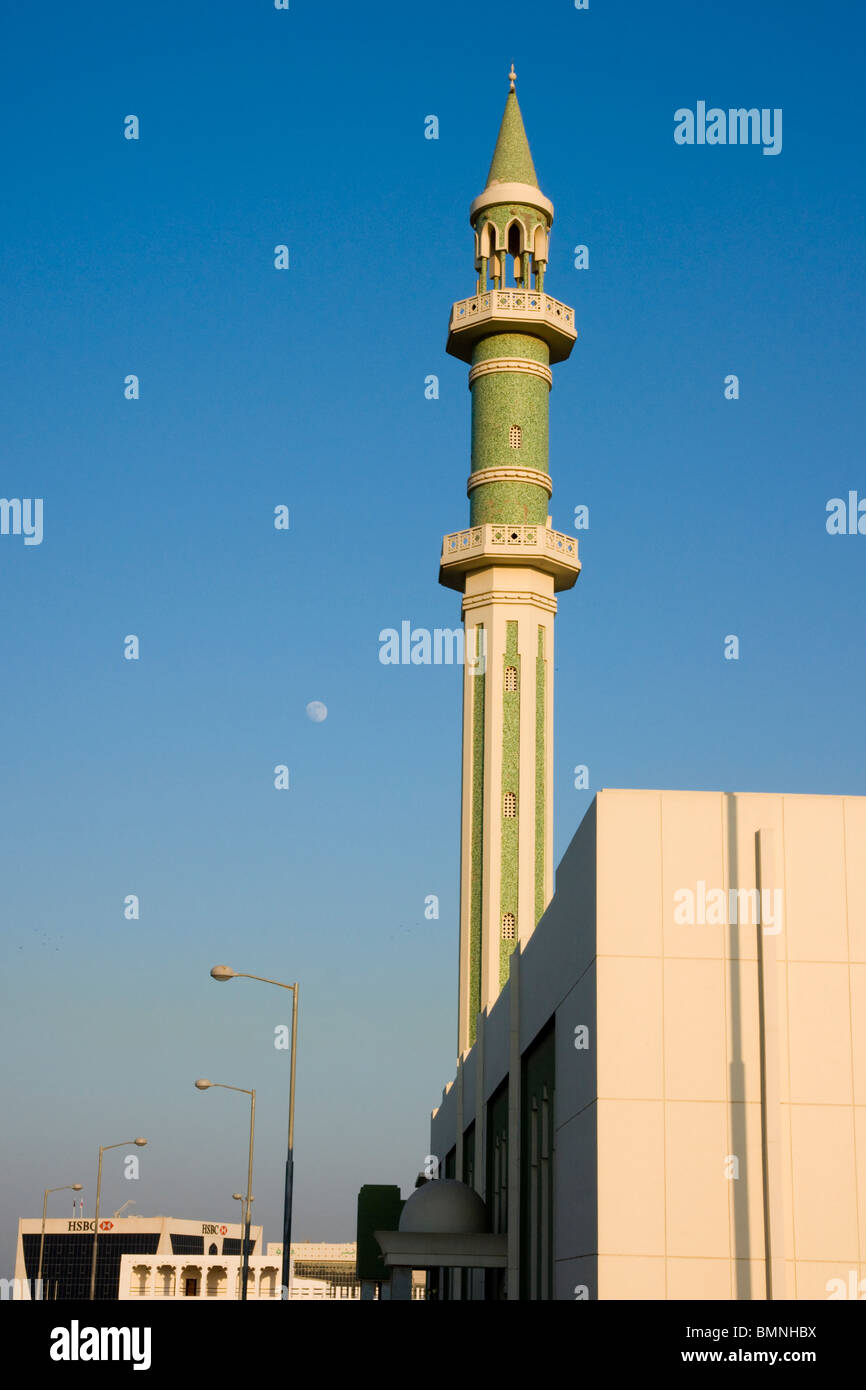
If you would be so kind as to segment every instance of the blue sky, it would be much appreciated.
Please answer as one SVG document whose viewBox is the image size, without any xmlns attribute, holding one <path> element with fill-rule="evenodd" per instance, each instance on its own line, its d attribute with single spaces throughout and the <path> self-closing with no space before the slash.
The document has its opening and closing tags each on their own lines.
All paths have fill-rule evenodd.
<svg viewBox="0 0 866 1390">
<path fill-rule="evenodd" d="M 470 403 L 465 367 L 444 353 L 449 304 L 475 288 L 467 206 L 484 185 L 513 63 L 540 184 L 557 207 L 546 288 L 576 308 L 579 340 L 551 393 L 552 516 L 562 531 L 585 503 L 581 578 L 557 616 L 555 857 L 558 861 L 597 788 L 621 786 L 864 794 L 862 608 L 866 536 L 828 536 L 826 501 L 866 487 L 863 459 L 863 13 L 854 3 L 621 4 L 498 6 L 446 3 L 431 7 L 242 3 L 6 7 L 0 61 L 4 167 L 1 496 L 44 498 L 43 544 L 0 535 L 3 656 L 0 674 L 0 844 L 6 1131 L 0 1229 L 9 1274 L 17 1217 L 38 1214 L 43 1187 L 81 1180 L 92 1211 L 97 1145 L 147 1135 L 137 1184 L 108 1155 L 103 1208 L 228 1220 L 245 1172 L 245 1098 L 192 1089 L 196 1076 L 259 1089 L 255 1210 L 269 1240 L 279 1239 L 288 1065 L 272 1036 L 289 1015 L 282 994 L 248 981 L 214 985 L 213 963 L 300 983 L 295 1237 L 350 1240 L 361 1182 L 412 1183 L 428 1150 L 428 1114 L 455 1068 L 461 679 L 456 668 L 381 666 L 377 635 L 386 626 L 455 627 L 460 598 L 436 584 L 441 534 L 467 524 Z M 783 150 L 675 145 L 674 111 L 697 104 L 783 109 Z M 291 790 L 273 790 L 273 766 L 290 766 Z M 740 661 L 722 659 L 726 634 L 740 636 Z M 575 764 L 589 765 L 590 792 L 573 789 Z M 140 637 L 140 661 L 122 659 L 126 634 Z M 273 269 L 273 247 L 290 246 L 290 270 Z M 273 507 L 290 507 L 290 530 L 273 530 Z M 126 114 L 140 116 L 141 139 L 122 138 Z M 124 400 L 126 374 L 140 376 L 141 399 Z M 124 920 L 124 897 L 140 896 L 140 920 Z M 425 895 L 439 895 L 440 919 L 424 920 Z M 739 375 L 740 400 L 724 400 L 727 374 Z M 590 247 L 589 270 L 574 269 L 575 245 Z M 424 140 L 426 115 L 439 116 L 439 140 Z M 305 717 L 313 699 L 329 708 L 323 723 Z M 429 373 L 440 377 L 439 400 L 424 399 Z"/>
</svg>

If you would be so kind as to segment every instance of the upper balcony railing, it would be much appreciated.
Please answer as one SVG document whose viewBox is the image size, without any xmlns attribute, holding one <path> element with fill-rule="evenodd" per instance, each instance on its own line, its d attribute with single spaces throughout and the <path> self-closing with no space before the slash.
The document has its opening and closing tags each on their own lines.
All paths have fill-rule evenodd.
<svg viewBox="0 0 866 1390">
<path fill-rule="evenodd" d="M 497 331 L 498 324 L 502 325 L 501 331 L 521 331 L 518 327 L 547 341 L 552 362 L 560 361 L 567 357 L 577 336 L 572 308 L 541 291 L 512 288 L 492 289 L 455 303 L 452 307 L 449 329 L 448 350 L 464 360 L 471 360 L 472 343 L 486 332 Z"/>
<path fill-rule="evenodd" d="M 499 312 L 526 315 L 551 315 L 562 322 L 565 327 L 574 329 L 574 310 L 543 292 L 513 288 L 490 290 L 455 303 L 452 308 L 452 328 L 459 326 L 462 322 L 484 310 L 494 309 Z"/>
</svg>

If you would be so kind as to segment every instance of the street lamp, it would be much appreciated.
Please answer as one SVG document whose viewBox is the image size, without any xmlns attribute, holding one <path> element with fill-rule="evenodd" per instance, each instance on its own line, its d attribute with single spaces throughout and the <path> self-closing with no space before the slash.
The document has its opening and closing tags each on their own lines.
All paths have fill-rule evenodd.
<svg viewBox="0 0 866 1390">
<path fill-rule="evenodd" d="M 97 1180 L 94 1225 L 94 1234 L 89 1297 L 91 1301 L 95 1299 L 99 1219 L 99 1207 L 101 1187 L 102 1161 L 104 1152 L 119 1147 L 127 1147 L 131 1144 L 140 1147 L 146 1146 L 148 1140 L 139 1137 L 131 1141 L 123 1141 L 118 1144 L 103 1146 L 99 1147 L 98 1173 Z"/>
<path fill-rule="evenodd" d="M 246 1226 L 246 1201 L 245 1196 L 241 1193 L 232 1194 L 232 1199 L 241 1202 L 241 1217 L 242 1233 Z M 250 1200 L 254 1202 L 255 1198 L 253 1195 Z"/>
<path fill-rule="evenodd" d="M 44 1189 L 43 1207 L 37 1282 L 40 1301 L 44 1298 L 42 1287 L 43 1257 L 47 1209 L 47 1198 L 50 1193 L 62 1190 L 69 1190 L 80 1191 L 84 1189 L 82 1184 L 77 1183 L 70 1185 L 66 1185 L 51 1189 Z"/>
<path fill-rule="evenodd" d="M 245 1202 L 246 1200 L 244 1195 L 240 1193 L 232 1194 L 232 1199 L 240 1201 L 242 1204 L 242 1223 L 245 1219 L 243 1214 L 245 1210 Z M 255 1202 L 255 1196 L 251 1197 L 251 1201 Z"/>
<path fill-rule="evenodd" d="M 264 977 L 238 972 L 225 965 L 217 965 L 211 969 L 210 975 L 219 982 L 226 982 L 233 978 L 247 978 L 271 984 L 291 991 L 293 996 L 288 1139 L 285 1179 L 282 1268 L 281 1282 L 288 1296 L 291 1268 L 291 1241 L 293 1194 L 293 1145 L 295 1088 L 299 983 L 288 984 Z"/>
<path fill-rule="evenodd" d="M 250 1132 L 248 1174 L 246 1201 L 246 1219 L 244 1229 L 243 1250 L 243 1262 L 241 1299 L 246 1301 L 249 1266 L 250 1215 L 253 1163 L 255 1112 L 255 1089 L 249 1090 L 220 1083 L 214 1083 L 205 1079 L 195 1080 L 195 1087 L 202 1091 L 214 1087 L 232 1090 L 247 1094 L 251 1097 Z"/>
</svg>

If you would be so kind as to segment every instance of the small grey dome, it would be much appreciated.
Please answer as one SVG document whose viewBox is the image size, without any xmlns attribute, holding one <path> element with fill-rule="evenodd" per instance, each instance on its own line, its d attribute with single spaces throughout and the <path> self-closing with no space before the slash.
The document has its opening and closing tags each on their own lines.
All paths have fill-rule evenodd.
<svg viewBox="0 0 866 1390">
<path fill-rule="evenodd" d="M 399 1223 L 399 1231 L 417 1233 L 481 1234 L 490 1232 L 490 1219 L 485 1203 L 479 1194 L 465 1184 L 454 1179 L 436 1179 L 427 1182 L 413 1192 L 404 1205 Z"/>
</svg>

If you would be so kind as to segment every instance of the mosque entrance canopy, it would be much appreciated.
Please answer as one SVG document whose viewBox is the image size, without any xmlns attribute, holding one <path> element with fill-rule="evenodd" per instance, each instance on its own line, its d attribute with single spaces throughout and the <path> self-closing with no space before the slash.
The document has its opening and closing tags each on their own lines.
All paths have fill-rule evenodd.
<svg viewBox="0 0 866 1390">
<path fill-rule="evenodd" d="M 404 1204 L 397 1231 L 375 1231 L 375 1237 L 382 1250 L 386 1266 L 418 1269 L 443 1267 L 462 1268 L 505 1268 L 507 1261 L 507 1236 L 491 1234 L 489 1212 L 480 1194 L 456 1179 L 437 1179 L 420 1186 Z"/>
</svg>

